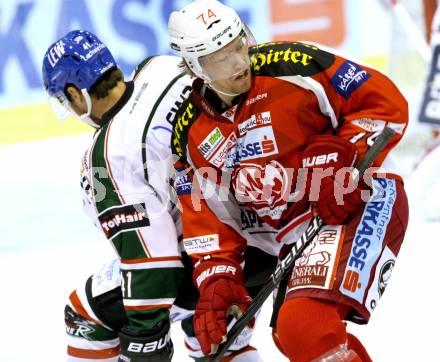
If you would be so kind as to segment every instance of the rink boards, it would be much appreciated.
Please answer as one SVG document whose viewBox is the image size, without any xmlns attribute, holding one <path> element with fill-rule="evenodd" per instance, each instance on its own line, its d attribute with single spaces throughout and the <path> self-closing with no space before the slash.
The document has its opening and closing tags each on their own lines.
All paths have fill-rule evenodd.
<svg viewBox="0 0 440 362">
<path fill-rule="evenodd" d="M 60 121 L 53 113 L 48 103 L 36 103 L 38 104 L 27 105 L 8 108 L 0 108 L 0 145 L 46 139 L 62 136 L 79 134 L 94 131 L 91 127 L 82 122 L 75 120 L 72 116 L 64 121 Z M 383 55 L 378 56 L 362 57 L 361 60 L 367 64 L 384 71 L 386 67 L 387 57 Z"/>
<path fill-rule="evenodd" d="M 92 128 L 82 122 L 80 122 L 71 117 L 63 121 L 58 120 L 48 105 L 44 103 L 20 107 L 0 109 L 0 118 L 1 122 L 0 127 L 0 145 L 5 144 L 24 142 L 42 139 L 46 139 L 60 136 L 71 135 L 87 132 L 91 132 Z"/>
</svg>

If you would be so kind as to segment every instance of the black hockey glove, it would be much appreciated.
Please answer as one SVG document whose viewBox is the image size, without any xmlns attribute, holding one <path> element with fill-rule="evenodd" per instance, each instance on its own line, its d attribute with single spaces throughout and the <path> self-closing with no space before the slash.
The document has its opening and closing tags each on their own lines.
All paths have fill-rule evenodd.
<svg viewBox="0 0 440 362">
<path fill-rule="evenodd" d="M 131 334 L 129 330 L 124 327 L 119 334 L 120 344 L 120 354 L 118 362 L 170 362 L 173 355 L 173 346 L 170 335 L 170 324 L 169 320 L 164 320 L 151 334 L 139 336 Z"/>
</svg>

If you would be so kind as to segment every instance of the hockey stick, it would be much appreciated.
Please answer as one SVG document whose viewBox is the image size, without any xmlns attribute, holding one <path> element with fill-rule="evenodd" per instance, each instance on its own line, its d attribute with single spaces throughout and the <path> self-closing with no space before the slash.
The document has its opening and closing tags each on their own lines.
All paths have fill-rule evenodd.
<svg viewBox="0 0 440 362">
<path fill-rule="evenodd" d="M 418 52 L 426 63 L 429 63 L 431 59 L 432 53 L 431 49 L 427 41 L 415 22 L 408 12 L 408 10 L 397 0 L 382 0 L 381 3 L 387 7 L 391 7 L 394 14 L 407 34 L 411 39 Z"/>
<path fill-rule="evenodd" d="M 280 261 L 269 279 L 257 295 L 253 300 L 249 307 L 231 328 L 227 335 L 227 339 L 225 343 L 220 345 L 218 351 L 209 361 L 219 362 L 228 349 L 246 326 L 251 320 L 262 306 L 266 300 L 283 278 L 288 275 L 293 267 L 295 261 L 318 233 L 323 225 L 322 219 L 318 216 L 314 216 L 310 222 L 307 228 L 300 238 L 293 246 L 290 252 L 286 255 L 284 259 Z M 377 138 L 373 145 L 369 149 L 353 171 L 353 175 L 356 181 L 360 178 L 371 165 L 379 154 L 389 142 L 391 138 L 395 133 L 391 128 L 387 127 Z"/>
</svg>

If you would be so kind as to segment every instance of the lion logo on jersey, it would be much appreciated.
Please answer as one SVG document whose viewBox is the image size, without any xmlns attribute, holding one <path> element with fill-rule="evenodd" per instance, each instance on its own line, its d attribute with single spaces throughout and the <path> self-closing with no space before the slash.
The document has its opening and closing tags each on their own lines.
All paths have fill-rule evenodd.
<svg viewBox="0 0 440 362">
<path fill-rule="evenodd" d="M 336 239 L 337 231 L 333 230 L 323 230 L 318 235 L 309 245 L 300 256 L 294 264 L 298 266 L 315 265 L 326 265 L 331 261 L 332 255 L 327 249 L 326 251 L 327 245 L 335 245 Z"/>
<path fill-rule="evenodd" d="M 286 207 L 286 203 L 289 193 L 289 179 L 287 171 L 279 162 L 273 160 L 263 166 L 256 164 L 242 164 L 235 171 L 232 177 L 236 197 L 239 202 L 243 202 L 247 204 L 251 204 L 259 216 L 269 216 L 275 219 L 279 218 L 282 212 Z"/>
</svg>

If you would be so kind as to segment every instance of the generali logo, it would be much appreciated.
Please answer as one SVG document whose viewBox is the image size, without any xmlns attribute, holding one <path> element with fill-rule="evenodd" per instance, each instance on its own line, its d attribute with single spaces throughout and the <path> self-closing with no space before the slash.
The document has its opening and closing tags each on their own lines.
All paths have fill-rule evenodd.
<svg viewBox="0 0 440 362">
<path fill-rule="evenodd" d="M 331 289 L 335 278 L 331 277 L 335 267 L 338 263 L 339 258 L 338 245 L 341 241 L 341 226 L 327 226 L 327 228 L 320 232 L 313 241 L 303 252 L 296 262 L 289 281 L 289 290 L 302 287 L 309 286 L 326 289 L 327 288 Z"/>
</svg>

